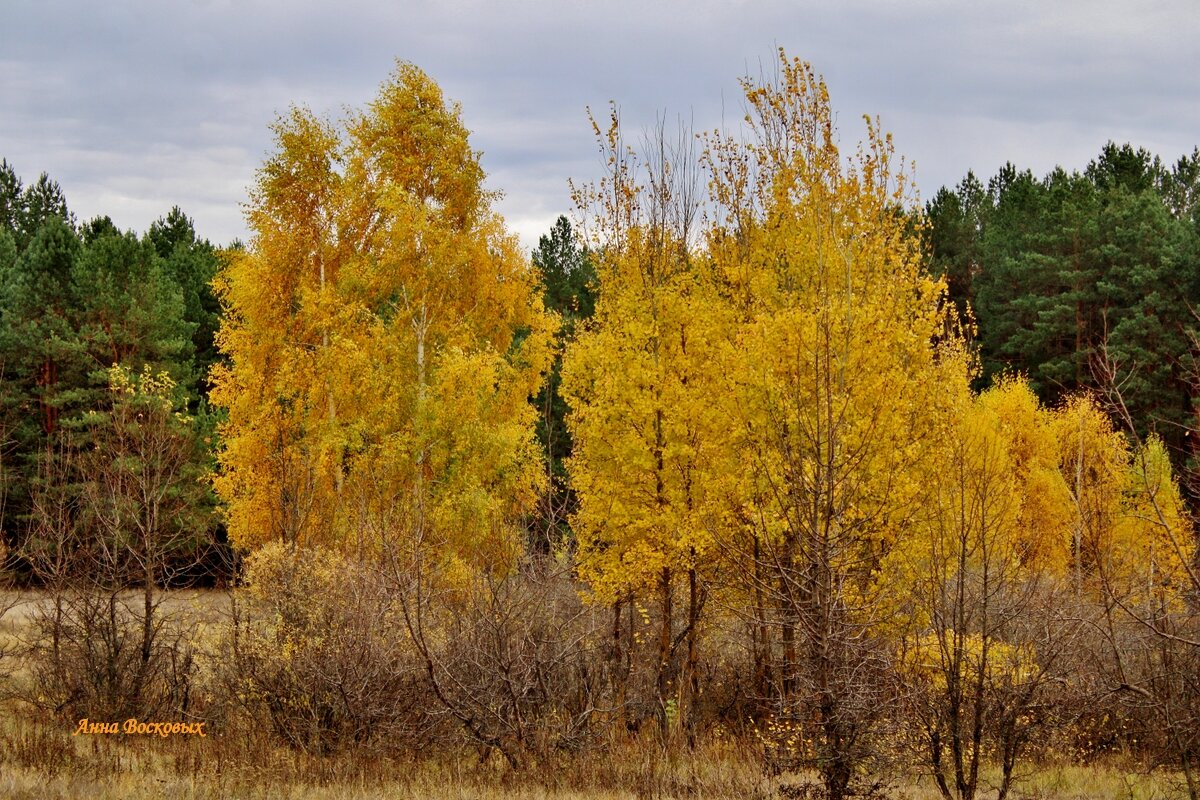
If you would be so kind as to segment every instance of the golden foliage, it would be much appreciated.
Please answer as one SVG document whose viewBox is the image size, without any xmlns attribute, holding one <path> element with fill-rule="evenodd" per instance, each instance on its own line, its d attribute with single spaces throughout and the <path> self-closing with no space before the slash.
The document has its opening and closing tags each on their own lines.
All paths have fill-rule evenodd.
<svg viewBox="0 0 1200 800">
<path fill-rule="evenodd" d="M 231 364 L 216 371 L 213 399 L 229 410 L 218 490 L 229 505 L 231 539 L 242 548 L 275 541 L 348 547 L 364 552 L 433 538 L 485 565 L 508 563 L 518 536 L 515 519 L 532 500 L 543 478 L 532 436 L 534 413 L 527 402 L 547 366 L 555 321 L 542 307 L 534 275 L 496 213 L 457 106 L 448 106 L 436 84 L 413 65 L 401 63 L 369 108 L 336 125 L 298 108 L 275 124 L 277 150 L 260 170 L 247 215 L 254 236 L 247 251 L 232 255 L 215 283 L 228 313 L 218 339 Z"/>
</svg>

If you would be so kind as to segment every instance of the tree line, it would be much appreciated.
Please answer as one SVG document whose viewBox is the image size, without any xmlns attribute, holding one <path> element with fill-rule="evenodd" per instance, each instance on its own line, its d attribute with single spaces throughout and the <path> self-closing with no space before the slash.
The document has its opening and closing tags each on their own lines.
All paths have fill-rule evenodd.
<svg viewBox="0 0 1200 800">
<path fill-rule="evenodd" d="M 982 366 L 978 385 L 987 385 L 1003 372 L 1025 374 L 1039 398 L 1051 405 L 1076 392 L 1089 391 L 1111 403 L 1118 389 L 1125 409 L 1114 415 L 1121 426 L 1132 425 L 1140 437 L 1153 433 L 1164 441 L 1181 476 L 1190 477 L 1195 448 L 1190 431 L 1195 427 L 1197 299 L 1200 293 L 1200 149 L 1168 166 L 1144 149 L 1109 142 L 1082 173 L 1058 168 L 1040 179 L 1009 164 L 984 184 L 971 172 L 955 188 L 942 188 L 927 205 L 932 270 L 944 276 L 965 324 L 969 307 Z"/>
<path fill-rule="evenodd" d="M 296 108 L 275 123 L 276 149 L 259 171 L 248 206 L 249 246 L 216 251 L 176 208 L 140 238 L 100 219 L 77 227 L 48 178 L 24 188 L 6 165 L 0 327 L 6 381 L 7 542 L 56 593 L 45 627 L 43 694 L 78 717 L 194 703 L 192 647 L 155 613 L 169 570 L 211 544 L 219 523 L 246 559 L 235 612 L 207 686 L 222 688 L 191 713 L 261 720 L 288 746 L 322 752 L 386 742 L 415 750 L 465 739 L 517 768 L 601 751 L 620 736 L 652 737 L 668 749 L 731 735 L 756 747 L 770 771 L 808 770 L 830 799 L 860 794 L 898 761 L 917 759 L 947 798 L 976 797 L 983 767 L 995 766 L 1004 798 L 1024 761 L 1054 744 L 1082 759 L 1117 750 L 1172 764 L 1199 795 L 1200 627 L 1195 533 L 1180 480 L 1191 459 L 1198 153 L 1167 169 L 1143 151 L 1110 145 L 1083 174 L 1057 170 L 1042 181 L 1008 166 L 984 188 L 972 175 L 919 209 L 887 135 L 873 121 L 855 152 L 843 153 L 825 85 L 807 64 L 781 55 L 775 80 L 743 80 L 747 121 L 740 132 L 652 129 L 631 146 L 616 111 L 593 122 L 605 176 L 573 187 L 577 225 L 561 218 L 528 260 L 504 228 L 458 110 L 420 69 L 401 63 L 370 106 L 333 121 Z M 101 656 L 130 659 L 132 682 L 78 686 L 102 626 L 137 632 L 138 647 Z M 128 585 L 141 588 L 142 605 L 79 629 Z M 83 572 L 112 576 L 79 589 Z"/>
<path fill-rule="evenodd" d="M 106 215 L 80 224 L 69 211 L 60 186 L 44 174 L 26 187 L 7 160 L 0 164 L 0 467 L 3 473 L 3 526 L 7 568 L 36 581 L 36 553 L 44 549 L 37 531 L 45 528 L 51 496 L 75 508 L 74 520 L 82 527 L 97 525 L 97 510 L 84 508 L 79 501 L 95 471 L 82 466 L 84 454 L 97 452 L 102 461 L 112 455 L 113 417 L 119 395 L 131 390 L 140 400 L 143 377 L 147 394 L 168 402 L 175 419 L 189 424 L 189 464 L 197 474 L 209 472 L 215 448 L 218 413 L 208 405 L 210 367 L 221 358 L 214 343 L 221 310 L 210 285 L 220 266 L 219 249 L 197 236 L 191 220 L 177 207 L 151 225 L 144 235 L 119 230 Z M 162 524 L 190 526 L 209 539 L 217 533 L 216 497 L 201 482 L 193 481 L 190 500 L 195 512 Z"/>
</svg>

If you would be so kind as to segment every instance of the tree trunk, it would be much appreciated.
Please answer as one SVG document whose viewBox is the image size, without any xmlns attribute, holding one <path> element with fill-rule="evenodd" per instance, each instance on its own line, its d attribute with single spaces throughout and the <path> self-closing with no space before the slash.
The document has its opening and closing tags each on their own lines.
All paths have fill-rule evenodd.
<svg viewBox="0 0 1200 800">
<path fill-rule="evenodd" d="M 695 552 L 693 547 L 691 552 L 693 565 L 688 572 L 688 581 L 689 597 L 686 642 L 686 657 L 681 687 L 681 696 L 685 701 L 681 702 L 680 717 L 682 726 L 687 732 L 689 747 L 694 747 L 694 710 L 699 693 L 698 656 L 697 638 L 700 609 L 700 594 L 697 571 L 694 566 Z"/>
<path fill-rule="evenodd" d="M 671 677 L 673 614 L 673 597 L 672 574 L 669 567 L 663 567 L 659 583 L 662 616 L 659 637 L 658 667 L 656 684 L 660 714 L 660 723 L 664 736 L 668 733 L 670 720 L 667 712 L 668 704 L 671 699 Z"/>
</svg>

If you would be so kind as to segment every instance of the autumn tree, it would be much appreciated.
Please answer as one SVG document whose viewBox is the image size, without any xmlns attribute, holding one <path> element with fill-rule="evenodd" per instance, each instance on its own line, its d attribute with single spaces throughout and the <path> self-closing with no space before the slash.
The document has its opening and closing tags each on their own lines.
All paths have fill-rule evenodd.
<svg viewBox="0 0 1200 800">
<path fill-rule="evenodd" d="M 760 591 L 769 627 L 776 631 L 771 648 L 776 723 L 792 741 L 792 762 L 818 769 L 829 797 L 846 797 L 872 752 L 871 731 L 890 695 L 888 647 L 876 634 L 882 609 L 872 576 L 919 506 L 921 488 L 917 475 L 948 415 L 947 402 L 967 380 L 966 366 L 942 283 L 926 274 L 921 247 L 902 209 L 910 202 L 903 173 L 894 166 L 891 141 L 869 122 L 867 142 L 847 161 L 839 150 L 826 87 L 806 63 L 781 57 L 775 82 L 745 81 L 748 127 L 744 139 L 715 135 L 708 151 L 717 223 L 709 236 L 714 268 L 741 320 L 734 347 L 721 365 L 728 389 L 725 405 L 742 469 L 738 489 L 741 529 L 726 537 L 745 582 Z"/>
<path fill-rule="evenodd" d="M 906 541 L 887 555 L 882 572 L 901 621 L 901 675 L 906 684 L 906 711 L 917 723 L 923 760 L 946 800 L 974 798 L 980 787 L 981 769 L 994 759 L 1000 769 L 999 797 L 1008 795 L 1017 763 L 1028 748 L 1038 720 L 1047 716 L 1049 687 L 1064 680 L 1066 658 L 1078 644 L 1079 623 L 1063 601 L 1069 598 L 1060 542 L 1040 540 L 1063 536 L 1065 526 L 1044 523 L 1065 517 L 1071 503 L 1053 480 L 1047 488 L 1038 459 L 1054 449 L 1040 445 L 1054 433 L 1037 412 L 1036 400 L 1023 381 L 1007 381 L 978 398 L 961 393 L 947 433 L 932 445 L 938 453 L 925 480 L 926 500 Z"/>
<path fill-rule="evenodd" d="M 625 143 L 615 107 L 605 130 L 593 123 L 608 170 L 602 182 L 574 190 L 596 265 L 598 295 L 594 320 L 569 347 L 563 370 L 563 390 L 571 411 L 569 422 L 575 445 L 569 466 L 580 505 L 571 522 L 578 541 L 578 570 L 597 600 L 613 606 L 613 649 L 617 661 L 633 642 L 622 642 L 622 609 L 629 610 L 628 639 L 634 639 L 634 606 L 640 601 L 657 603 L 653 675 L 655 712 L 664 733 L 680 706 L 685 712 L 695 689 L 693 680 L 711 550 L 706 524 L 708 483 L 719 462 L 712 451 L 721 437 L 712 402 L 716 345 L 720 342 L 722 311 L 704 278 L 703 258 L 694 249 L 699 198 L 698 165 L 689 133 L 670 141 L 662 124 L 648 135 L 640 154 Z M 686 590 L 686 611 L 681 625 L 677 620 L 676 595 Z"/>
<path fill-rule="evenodd" d="M 491 565 L 507 564 L 513 555 L 515 522 L 536 496 L 542 470 L 532 432 L 535 412 L 528 402 L 547 364 L 552 318 L 543 311 L 534 274 L 491 207 L 496 195 L 484 189 L 478 153 L 471 150 L 458 108 L 447 103 L 436 84 L 412 64 L 400 64 L 369 107 L 336 124 L 296 108 L 275 124 L 276 150 L 259 172 L 247 215 L 253 237 L 246 252 L 232 254 L 216 282 L 228 315 L 217 338 L 230 363 L 216 367 L 213 398 L 228 409 L 219 491 L 229 504 L 230 538 L 244 549 L 270 541 L 346 547 L 366 554 L 414 540 L 438 538 L 450 553 Z"/>
<path fill-rule="evenodd" d="M 278 575 L 250 592 L 266 602 L 265 635 L 250 653 L 253 681 L 271 708 L 275 688 L 289 697 L 281 731 L 294 743 L 363 731 L 361 720 L 394 724 L 396 686 L 419 680 L 435 713 L 456 720 L 464 734 L 490 749 L 498 744 L 474 715 L 491 712 L 494 697 L 460 696 L 468 665 L 449 651 L 462 644 L 447 625 L 472 609 L 479 587 L 512 575 L 524 550 L 524 524 L 544 485 L 545 468 L 535 435 L 536 409 L 530 401 L 544 382 L 557 320 L 544 310 L 536 273 L 492 207 L 497 195 L 483 187 L 484 175 L 457 106 L 447 102 L 437 84 L 415 66 L 401 62 L 370 105 L 335 123 L 296 108 L 275 124 L 276 149 L 258 173 L 247 214 L 252 237 L 245 251 L 231 252 L 215 283 L 226 312 L 217 340 L 228 361 L 213 368 L 213 400 L 228 410 L 217 488 L 228 504 L 229 537 L 237 547 L 260 552 L 258 575 Z M 306 596 L 304 564 L 337 565 L 317 571 L 324 582 L 353 569 L 357 607 L 387 610 L 377 629 L 347 618 L 339 598 Z M 294 631 L 272 626 L 273 608 L 304 612 Z M 310 677 L 299 681 L 291 664 L 297 653 L 312 653 Z M 356 676 L 354 691 L 340 691 L 342 676 Z"/>
</svg>

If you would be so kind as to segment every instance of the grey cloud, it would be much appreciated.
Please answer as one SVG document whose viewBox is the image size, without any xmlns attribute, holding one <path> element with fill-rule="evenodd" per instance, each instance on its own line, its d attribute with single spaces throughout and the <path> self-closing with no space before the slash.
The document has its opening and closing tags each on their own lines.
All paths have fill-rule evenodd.
<svg viewBox="0 0 1200 800">
<path fill-rule="evenodd" d="M 1132 5 L 1117 2 L 981 3 L 853 1 L 836 5 L 811 1 L 714 2 L 491 2 L 460 0 L 397 3 L 233 0 L 74 2 L 17 0 L 6 7 L 6 35 L 0 69 L 0 150 L 28 179 L 45 169 L 61 182 L 80 217 L 110 212 L 121 226 L 142 229 L 173 203 L 195 216 L 202 233 L 220 242 L 244 234 L 238 204 L 271 142 L 267 124 L 293 102 L 333 116 L 369 101 L 397 58 L 413 61 L 430 73 L 461 106 L 494 187 L 507 193 L 500 209 L 530 246 L 540 226 L 569 209 L 566 179 L 594 177 L 599 167 L 584 108 L 603 116 L 608 100 L 618 101 L 625 124 L 634 135 L 662 112 L 692 119 L 699 130 L 735 123 L 740 116 L 739 74 L 771 68 L 776 45 L 809 60 L 827 78 L 846 144 L 854 143 L 862 114 L 879 114 L 901 151 L 916 158 L 925 196 L 973 168 L 986 176 L 1007 159 L 1037 169 L 1084 166 L 1106 139 L 1131 139 L 1171 158 L 1194 147 L 1200 127 L 1200 87 L 1196 75 L 1200 20 L 1190 0 Z"/>
</svg>

